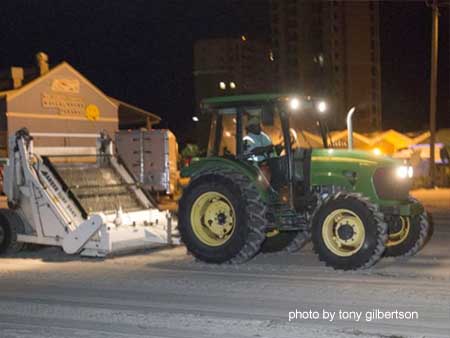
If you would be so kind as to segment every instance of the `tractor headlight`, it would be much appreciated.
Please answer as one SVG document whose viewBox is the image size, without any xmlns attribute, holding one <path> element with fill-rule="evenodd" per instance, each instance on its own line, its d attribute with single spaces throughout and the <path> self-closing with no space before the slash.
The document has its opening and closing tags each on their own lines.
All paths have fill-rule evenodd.
<svg viewBox="0 0 450 338">
<path fill-rule="evenodd" d="M 316 109 L 317 107 L 318 112 L 323 113 L 327 110 L 327 105 L 325 101 L 319 101 L 317 104 Z"/>
<path fill-rule="evenodd" d="M 396 176 L 401 179 L 412 178 L 413 176 L 413 168 L 410 166 L 398 166 L 396 170 Z"/>
<path fill-rule="evenodd" d="M 380 167 L 375 170 L 373 177 L 373 182 L 377 195 L 380 199 L 393 200 L 407 200 L 412 184 L 412 180 L 407 178 L 412 176 L 412 168 L 405 165 L 393 166 L 389 165 L 385 167 Z"/>
<path fill-rule="evenodd" d="M 298 110 L 300 107 L 301 103 L 299 99 L 297 98 L 293 98 L 289 100 L 289 106 L 291 109 L 292 110 Z"/>
</svg>

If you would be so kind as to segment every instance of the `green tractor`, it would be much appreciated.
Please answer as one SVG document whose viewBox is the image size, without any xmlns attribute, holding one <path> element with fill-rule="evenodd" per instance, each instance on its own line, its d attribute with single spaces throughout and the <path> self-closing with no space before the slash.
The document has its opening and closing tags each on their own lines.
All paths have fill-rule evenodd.
<svg viewBox="0 0 450 338">
<path fill-rule="evenodd" d="M 297 251 L 310 239 L 319 259 L 335 269 L 352 270 L 371 267 L 383 256 L 412 256 L 423 247 L 431 232 L 427 216 L 421 204 L 409 197 L 413 169 L 389 157 L 356 150 L 336 149 L 330 147 L 326 125 L 320 115 L 326 108 L 326 102 L 309 97 L 304 98 L 277 94 L 256 94 L 205 99 L 202 103 L 203 113 L 211 117 L 208 156 L 192 163 L 181 171 L 181 175 L 189 182 L 184 188 L 179 204 L 179 227 L 181 238 L 190 253 L 199 260 L 210 263 L 241 263 L 255 256 L 258 252 Z M 249 124 L 256 119 L 261 122 L 263 130 L 272 136 L 271 141 L 249 145 Z M 300 123 L 295 117 L 302 117 L 301 125 L 309 125 L 320 130 L 320 138 L 301 128 L 291 128 L 291 123 Z M 313 145 L 311 140 L 322 143 Z"/>
</svg>

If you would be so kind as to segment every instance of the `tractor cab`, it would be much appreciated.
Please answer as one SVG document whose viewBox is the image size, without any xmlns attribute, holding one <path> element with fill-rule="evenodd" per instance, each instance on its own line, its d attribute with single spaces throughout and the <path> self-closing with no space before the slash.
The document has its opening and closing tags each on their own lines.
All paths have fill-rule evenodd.
<svg viewBox="0 0 450 338">
<path fill-rule="evenodd" d="M 239 159 L 271 158 L 282 153 L 287 154 L 289 150 L 286 145 L 291 149 L 301 148 L 328 147 L 326 125 L 323 121 L 323 114 L 328 107 L 324 100 L 291 95 L 271 94 L 257 94 L 250 95 L 219 97 L 202 100 L 202 113 L 211 116 L 210 132 L 208 146 L 208 156 L 216 156 L 235 157 Z M 252 127 L 255 123 L 259 124 L 263 137 L 271 141 L 272 148 L 257 139 L 253 140 L 249 135 Z M 310 136 L 318 133 L 322 136 L 319 139 Z M 252 156 L 255 152 L 259 155 Z"/>
<path fill-rule="evenodd" d="M 308 197 L 309 187 L 308 180 L 312 148 L 324 148 L 328 147 L 327 140 L 326 125 L 322 119 L 327 107 L 325 100 L 293 95 L 268 94 L 249 95 L 211 98 L 202 102 L 202 112 L 211 116 L 210 133 L 208 145 L 208 156 L 226 158 L 250 163 L 258 167 L 271 188 L 276 192 L 281 201 L 287 202 L 291 208 L 300 209 Z M 318 132 L 322 137 L 317 137 Z"/>
</svg>

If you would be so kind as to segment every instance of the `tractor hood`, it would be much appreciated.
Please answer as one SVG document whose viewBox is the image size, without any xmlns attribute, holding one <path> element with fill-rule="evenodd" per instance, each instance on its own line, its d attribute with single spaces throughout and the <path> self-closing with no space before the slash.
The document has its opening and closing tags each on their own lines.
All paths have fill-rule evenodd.
<svg viewBox="0 0 450 338">
<path fill-rule="evenodd" d="M 371 152 L 358 150 L 336 149 L 313 149 L 312 154 L 312 161 L 326 161 L 330 163 L 334 163 L 338 162 L 351 164 L 355 165 L 356 164 L 366 166 L 390 166 L 401 165 L 401 162 L 392 158 L 388 156 L 382 155 L 376 155 Z"/>
<path fill-rule="evenodd" d="M 383 204 L 385 200 L 407 200 L 412 181 L 409 175 L 409 168 L 404 166 L 401 161 L 395 160 L 388 156 L 380 155 L 376 155 L 370 152 L 356 150 L 334 149 L 313 149 L 311 161 L 310 184 L 319 189 L 324 186 L 333 186 L 349 191 L 358 192 L 371 199 L 372 201 Z"/>
</svg>

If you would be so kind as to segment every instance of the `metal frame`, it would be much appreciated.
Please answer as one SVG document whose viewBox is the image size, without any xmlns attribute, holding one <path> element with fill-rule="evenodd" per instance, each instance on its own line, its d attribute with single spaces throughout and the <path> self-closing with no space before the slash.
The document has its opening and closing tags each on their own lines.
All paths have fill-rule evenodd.
<svg viewBox="0 0 450 338">
<path fill-rule="evenodd" d="M 105 147 L 100 147 L 105 141 L 104 135 L 84 134 L 63 135 L 67 137 L 97 137 L 98 143 L 94 153 L 101 156 L 108 156 L 114 169 L 129 186 L 131 191 L 142 204 L 142 210 L 123 212 L 120 207 L 115 213 L 105 214 L 101 212 L 93 214 L 87 214 L 58 173 L 51 166 L 51 162 L 45 160 L 44 154 L 54 155 L 85 156 L 93 153 L 93 149 L 82 147 L 75 148 L 63 147 L 34 148 L 31 135 L 24 130 L 9 138 L 9 163 L 5 169 L 4 184 L 6 196 L 25 225 L 25 232 L 18 234 L 17 239 L 21 242 L 61 246 L 66 253 L 71 254 L 78 253 L 89 256 L 103 256 L 118 251 L 168 244 L 178 244 L 179 240 L 172 237 L 174 224 L 170 213 L 158 210 L 127 171 L 117 160 L 113 152 L 112 141 Z M 46 137 L 60 137 L 60 134 L 45 134 Z"/>
</svg>

